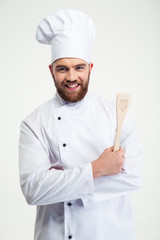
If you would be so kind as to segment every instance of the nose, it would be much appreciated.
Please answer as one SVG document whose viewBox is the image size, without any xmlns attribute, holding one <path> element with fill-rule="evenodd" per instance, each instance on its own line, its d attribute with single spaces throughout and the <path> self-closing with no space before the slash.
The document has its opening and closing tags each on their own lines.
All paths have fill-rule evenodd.
<svg viewBox="0 0 160 240">
<path fill-rule="evenodd" d="M 77 78 L 76 74 L 74 70 L 70 69 L 67 73 L 66 78 L 67 81 L 72 81 L 72 82 L 77 80 Z"/>
</svg>

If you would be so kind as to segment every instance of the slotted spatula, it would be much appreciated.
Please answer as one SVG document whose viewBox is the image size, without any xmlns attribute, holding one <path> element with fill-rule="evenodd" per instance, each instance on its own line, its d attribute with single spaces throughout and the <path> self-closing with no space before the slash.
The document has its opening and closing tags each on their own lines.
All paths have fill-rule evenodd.
<svg viewBox="0 0 160 240">
<path fill-rule="evenodd" d="M 116 105 L 116 110 L 117 122 L 116 139 L 115 137 L 114 151 L 115 151 L 119 150 L 120 140 L 120 136 L 123 124 L 124 119 L 129 107 L 130 102 L 131 98 L 131 95 L 128 93 L 119 93 L 117 94 Z"/>
</svg>

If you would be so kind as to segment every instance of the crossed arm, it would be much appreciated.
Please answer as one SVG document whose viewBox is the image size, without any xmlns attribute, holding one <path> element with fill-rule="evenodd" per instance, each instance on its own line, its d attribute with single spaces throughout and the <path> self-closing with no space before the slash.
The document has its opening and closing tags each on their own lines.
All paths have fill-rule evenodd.
<svg viewBox="0 0 160 240">
<path fill-rule="evenodd" d="M 121 147 L 117 152 L 113 152 L 113 147 L 104 150 L 104 151 L 97 159 L 92 162 L 74 168 L 63 170 L 50 169 L 50 162 L 48 157 L 38 138 L 34 135 L 32 130 L 24 123 L 21 126 L 19 155 L 20 167 L 20 182 L 23 193 L 28 203 L 34 205 L 44 205 L 73 200 L 80 198 L 85 201 L 85 199 L 89 199 L 94 202 L 110 199 L 127 193 L 133 190 L 137 190 L 141 185 L 141 149 L 138 144 L 134 130 L 130 128 L 130 132 L 127 131 L 124 135 L 122 139 L 123 146 L 127 147 L 125 152 Z M 123 175 L 123 167 L 127 173 Z"/>
</svg>

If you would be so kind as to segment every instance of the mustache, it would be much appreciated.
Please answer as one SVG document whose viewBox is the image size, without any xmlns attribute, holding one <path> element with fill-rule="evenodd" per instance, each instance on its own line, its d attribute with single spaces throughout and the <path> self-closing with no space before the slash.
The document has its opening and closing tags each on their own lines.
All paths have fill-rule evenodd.
<svg viewBox="0 0 160 240">
<path fill-rule="evenodd" d="M 62 86 L 64 83 L 64 85 L 68 84 L 72 84 L 70 83 L 75 84 L 81 84 L 83 82 L 76 80 L 72 80 L 74 81 L 69 80 L 65 80 L 62 82 Z"/>
</svg>

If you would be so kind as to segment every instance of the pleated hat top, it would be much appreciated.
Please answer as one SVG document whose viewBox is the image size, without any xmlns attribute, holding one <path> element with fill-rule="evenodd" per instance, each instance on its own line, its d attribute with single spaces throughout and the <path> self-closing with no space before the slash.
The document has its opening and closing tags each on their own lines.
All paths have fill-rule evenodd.
<svg viewBox="0 0 160 240">
<path fill-rule="evenodd" d="M 36 32 L 36 39 L 41 43 L 47 44 L 51 45 L 51 64 L 58 59 L 63 58 L 79 58 L 84 60 L 89 63 L 91 62 L 91 49 L 92 43 L 94 39 L 96 30 L 93 22 L 91 18 L 86 14 L 78 10 L 70 9 L 61 9 L 55 13 L 48 16 L 41 21 L 38 26 Z"/>
</svg>

